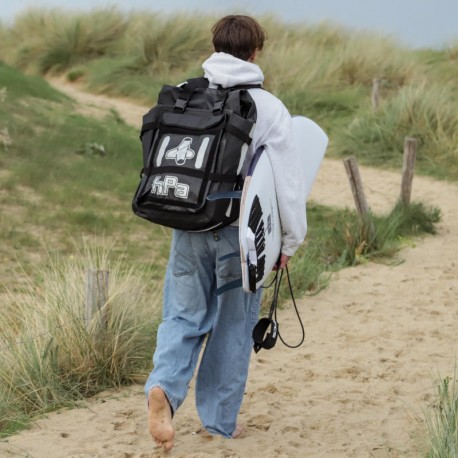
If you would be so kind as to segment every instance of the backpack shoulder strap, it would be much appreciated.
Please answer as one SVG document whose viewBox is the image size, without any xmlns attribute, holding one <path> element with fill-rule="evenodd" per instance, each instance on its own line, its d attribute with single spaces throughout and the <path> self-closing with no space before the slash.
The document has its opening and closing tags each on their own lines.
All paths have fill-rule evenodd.
<svg viewBox="0 0 458 458">
<path fill-rule="evenodd" d="M 192 78 L 188 80 L 181 86 L 185 92 L 192 91 L 199 88 L 208 88 L 209 84 L 209 80 L 204 77 L 195 77 L 197 78 Z M 217 88 L 230 91 L 235 90 L 242 90 L 246 89 L 259 88 L 263 89 L 262 84 L 240 84 L 242 85 L 237 85 L 225 88 L 222 88 L 219 84 Z"/>
<path fill-rule="evenodd" d="M 183 86 L 180 86 L 186 91 L 194 91 L 195 89 L 202 88 L 206 88 L 209 86 L 209 82 L 207 78 L 203 77 L 199 77 L 195 78 L 192 78 L 187 80 Z"/>
<path fill-rule="evenodd" d="M 238 85 L 228 88 L 230 90 L 244 90 L 251 89 L 255 88 L 264 89 L 262 85 L 263 84 L 248 84 L 244 85 Z"/>
</svg>

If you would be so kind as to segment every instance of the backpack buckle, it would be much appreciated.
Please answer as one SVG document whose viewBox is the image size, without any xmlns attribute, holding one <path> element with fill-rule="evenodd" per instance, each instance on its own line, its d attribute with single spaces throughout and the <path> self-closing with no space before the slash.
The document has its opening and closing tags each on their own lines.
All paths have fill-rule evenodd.
<svg viewBox="0 0 458 458">
<path fill-rule="evenodd" d="M 181 98 L 181 97 L 177 99 L 173 108 L 174 113 L 175 112 L 182 113 L 184 112 L 188 102 L 188 98 Z"/>
<path fill-rule="evenodd" d="M 225 103 L 225 100 L 218 100 L 214 103 L 213 108 L 213 113 L 214 115 L 219 114 L 221 114 Z"/>
</svg>

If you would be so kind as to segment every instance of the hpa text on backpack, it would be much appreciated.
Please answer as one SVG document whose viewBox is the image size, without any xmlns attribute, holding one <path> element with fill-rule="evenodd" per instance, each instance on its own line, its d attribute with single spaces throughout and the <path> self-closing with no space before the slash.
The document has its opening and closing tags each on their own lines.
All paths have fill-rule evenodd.
<svg viewBox="0 0 458 458">
<path fill-rule="evenodd" d="M 159 94 L 158 103 L 144 116 L 141 134 L 143 153 L 143 168 L 141 172 L 141 180 L 134 197 L 132 207 L 135 214 L 154 223 L 182 230 L 203 231 L 225 226 L 235 221 L 239 215 L 239 199 L 233 198 L 234 192 L 242 189 L 243 183 L 241 172 L 256 120 L 256 107 L 247 89 L 261 86 L 239 86 L 231 88 L 208 88 L 208 81 L 204 78 L 195 78 L 180 86 L 164 86 Z"/>
</svg>

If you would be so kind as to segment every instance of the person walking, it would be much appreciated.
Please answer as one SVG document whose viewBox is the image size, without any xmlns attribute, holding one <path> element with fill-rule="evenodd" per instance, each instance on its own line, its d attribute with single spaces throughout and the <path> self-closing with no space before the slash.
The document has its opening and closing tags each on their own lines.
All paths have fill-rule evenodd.
<svg viewBox="0 0 458 458">
<path fill-rule="evenodd" d="M 252 331 L 258 319 L 261 296 L 260 288 L 256 293 L 245 293 L 240 286 L 216 295 L 217 289 L 241 277 L 240 258 L 223 256 L 239 250 L 238 225 L 234 223 L 217 230 L 204 232 L 173 231 L 170 254 L 165 277 L 163 296 L 163 317 L 157 333 L 157 342 L 153 360 L 154 367 L 145 384 L 145 391 L 148 402 L 148 429 L 155 442 L 167 451 L 172 449 L 175 435 L 173 417 L 184 400 L 204 342 L 204 348 L 196 377 L 196 406 L 204 428 L 210 433 L 229 438 L 236 438 L 241 431 L 237 418 L 242 402 L 247 379 L 253 342 Z M 291 146 L 291 115 L 280 100 L 262 88 L 250 88 L 249 93 L 256 105 L 257 118 L 246 160 L 247 165 L 258 148 L 263 148 L 272 164 L 282 227 L 282 248 L 278 268 L 283 269 L 306 236 L 306 216 L 303 178 L 299 175 L 297 154 Z M 267 35 L 262 26 L 252 17 L 241 15 L 229 15 L 220 19 L 212 28 L 214 52 L 203 64 L 204 75 L 209 81 L 209 88 L 262 84 L 264 80 L 262 70 L 254 61 L 263 48 Z"/>
</svg>

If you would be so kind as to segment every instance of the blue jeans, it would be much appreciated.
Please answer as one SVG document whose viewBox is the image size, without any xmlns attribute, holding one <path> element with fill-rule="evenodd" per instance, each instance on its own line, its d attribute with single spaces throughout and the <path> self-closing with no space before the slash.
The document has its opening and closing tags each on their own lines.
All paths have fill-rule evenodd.
<svg viewBox="0 0 458 458">
<path fill-rule="evenodd" d="M 252 331 L 258 319 L 261 296 L 261 290 L 254 294 L 244 292 L 240 286 L 216 296 L 216 289 L 241 278 L 240 256 L 219 259 L 233 252 L 239 252 L 238 226 L 228 226 L 217 231 L 197 233 L 174 230 L 170 257 L 166 273 L 163 295 L 163 320 L 158 329 L 156 350 L 153 358 L 154 368 L 145 385 L 146 395 L 152 387 L 159 387 L 165 392 L 174 413 L 184 401 L 204 339 L 208 335 L 196 379 L 196 406 L 203 425 L 210 433 L 231 437 L 234 431 L 243 396 L 247 378 L 252 346 Z"/>
</svg>

